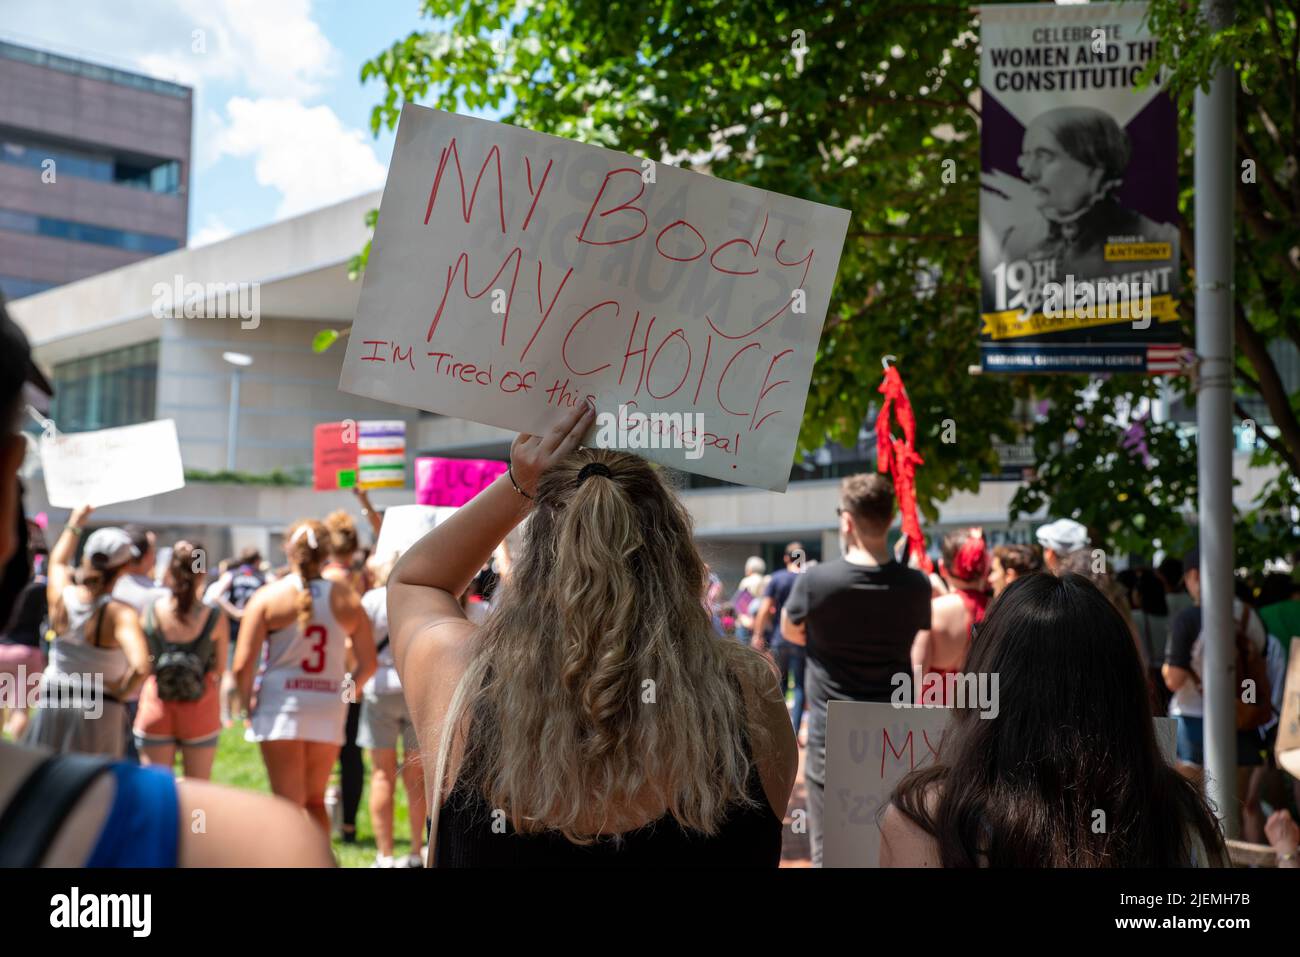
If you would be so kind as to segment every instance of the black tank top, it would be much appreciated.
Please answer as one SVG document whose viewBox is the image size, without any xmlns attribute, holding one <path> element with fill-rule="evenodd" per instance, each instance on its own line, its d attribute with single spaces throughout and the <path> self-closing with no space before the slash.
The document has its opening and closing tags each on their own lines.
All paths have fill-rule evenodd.
<svg viewBox="0 0 1300 957">
<path fill-rule="evenodd" d="M 746 792 L 756 805 L 734 804 L 713 836 L 687 830 L 669 813 L 635 830 L 624 832 L 620 844 L 605 836 L 588 845 L 575 845 L 558 832 L 522 835 L 515 832 L 507 819 L 504 833 L 494 833 L 491 810 L 481 792 L 461 784 L 471 776 L 462 772 L 440 811 L 435 856 L 436 867 L 706 867 L 779 867 L 782 845 L 782 821 L 771 811 L 746 733 L 743 745 L 752 762 Z"/>
</svg>

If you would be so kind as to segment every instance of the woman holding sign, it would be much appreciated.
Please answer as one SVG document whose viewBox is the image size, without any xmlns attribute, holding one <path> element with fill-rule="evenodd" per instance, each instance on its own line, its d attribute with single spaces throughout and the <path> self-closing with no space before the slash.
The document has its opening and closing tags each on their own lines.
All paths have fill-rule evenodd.
<svg viewBox="0 0 1300 957">
<path fill-rule="evenodd" d="M 27 741 L 54 749 L 122 757 L 126 741 L 125 702 L 150 673 L 148 649 L 135 610 L 112 597 L 114 585 L 138 553 L 121 528 L 101 528 L 87 537 L 79 567 L 72 564 L 79 535 L 92 510 L 88 505 L 75 510 L 50 554 L 50 568 L 47 586 L 50 626 L 55 632 L 41 686 L 42 703 L 27 730 Z"/>
<path fill-rule="evenodd" d="M 370 624 L 356 593 L 345 584 L 330 582 L 320 576 L 330 548 L 328 531 L 319 521 L 303 520 L 292 526 L 285 549 L 292 573 L 257 592 L 249 602 L 241 625 L 235 662 L 240 699 L 249 727 L 247 738 L 260 743 L 273 792 L 304 807 L 328 835 L 330 822 L 325 809 L 325 789 L 344 737 L 344 721 L 348 703 L 376 669 L 376 654 Z M 358 666 L 348 675 L 345 660 L 345 643 L 350 635 Z M 254 669 L 265 643 L 269 649 L 254 691 Z"/>
<path fill-rule="evenodd" d="M 594 422 L 594 412 L 580 405 L 545 435 L 519 435 L 511 446 L 511 469 L 405 553 L 388 582 L 390 638 L 423 753 L 430 761 L 431 858 L 436 865 L 778 866 L 782 821 L 798 764 L 793 729 L 770 667 L 758 653 L 714 634 L 704 601 L 706 568 L 692 540 L 688 515 L 647 462 L 631 454 L 577 447 Z M 509 582 L 481 628 L 468 622 L 457 599 L 501 540 L 532 512 Z"/>
<path fill-rule="evenodd" d="M 1109 599 L 1087 579 L 1067 572 L 1060 577 L 1039 573 L 1016 579 L 996 601 L 976 631 L 965 671 L 998 677 L 994 713 L 955 708 L 936 763 L 912 772 L 900 782 L 881 821 L 881 867 L 1226 867 L 1227 856 L 1217 822 L 1195 786 L 1181 776 L 1161 753 L 1150 712 L 1145 673 L 1129 627 Z"/>
</svg>

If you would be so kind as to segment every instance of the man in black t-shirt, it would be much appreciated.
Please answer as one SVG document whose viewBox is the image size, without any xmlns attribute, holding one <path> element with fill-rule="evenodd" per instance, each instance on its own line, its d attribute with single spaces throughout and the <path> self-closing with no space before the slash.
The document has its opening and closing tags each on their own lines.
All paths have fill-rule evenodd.
<svg viewBox="0 0 1300 957">
<path fill-rule="evenodd" d="M 809 724 L 805 771 L 812 864 L 821 867 L 827 709 L 829 700 L 890 701 L 894 688 L 891 680 L 897 674 L 911 674 L 910 652 L 918 632 L 930 629 L 931 587 L 926 575 L 898 564 L 887 544 L 887 533 L 894 516 L 894 491 L 889 478 L 878 474 L 859 474 L 845 479 L 841 486 L 840 531 L 842 558 L 820 564 L 798 576 L 784 610 L 780 629 L 786 640 L 806 646 L 806 695 Z"/>
</svg>

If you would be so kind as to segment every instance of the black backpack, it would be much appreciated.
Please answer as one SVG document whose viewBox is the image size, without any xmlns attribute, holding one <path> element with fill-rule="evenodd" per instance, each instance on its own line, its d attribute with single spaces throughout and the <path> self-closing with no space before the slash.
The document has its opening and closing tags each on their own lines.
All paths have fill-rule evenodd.
<svg viewBox="0 0 1300 957">
<path fill-rule="evenodd" d="M 164 701 L 191 702 L 201 698 L 205 690 L 205 679 L 211 665 L 213 650 L 211 635 L 217 616 L 216 609 L 210 610 L 200 633 L 192 642 L 179 644 L 166 641 L 157 622 L 153 605 L 147 611 L 144 631 L 149 643 L 159 698 Z"/>
</svg>

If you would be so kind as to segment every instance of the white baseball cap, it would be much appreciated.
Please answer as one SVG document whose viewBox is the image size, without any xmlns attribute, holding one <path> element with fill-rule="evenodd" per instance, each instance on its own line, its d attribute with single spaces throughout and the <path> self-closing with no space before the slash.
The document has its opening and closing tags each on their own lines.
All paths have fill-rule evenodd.
<svg viewBox="0 0 1300 957">
<path fill-rule="evenodd" d="M 134 559 L 139 557 L 139 552 L 132 543 L 130 536 L 119 527 L 105 527 L 97 530 L 90 535 L 85 544 L 84 553 L 90 560 L 92 567 L 103 570 L 111 570 L 119 567 Z"/>
<path fill-rule="evenodd" d="M 1085 527 L 1078 522 L 1070 519 L 1060 519 L 1038 528 L 1036 532 L 1037 541 L 1044 549 L 1053 551 L 1060 555 L 1068 554 L 1086 547 L 1090 541 Z"/>
</svg>

